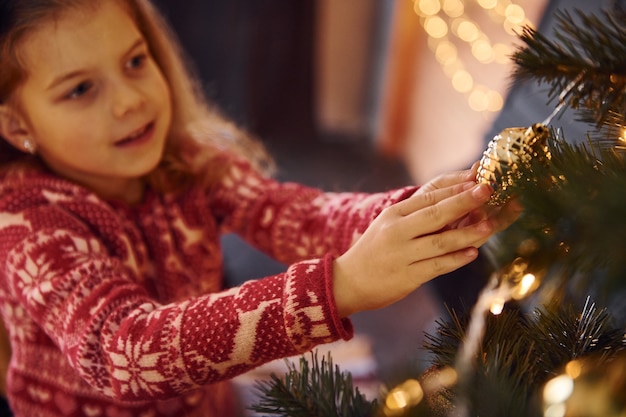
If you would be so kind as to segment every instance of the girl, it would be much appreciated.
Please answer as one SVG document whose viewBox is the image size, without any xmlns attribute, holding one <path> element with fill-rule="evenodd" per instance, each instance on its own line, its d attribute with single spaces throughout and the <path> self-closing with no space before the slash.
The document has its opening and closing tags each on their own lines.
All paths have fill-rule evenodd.
<svg viewBox="0 0 626 417">
<path fill-rule="evenodd" d="M 6 391 L 15 416 L 231 416 L 237 412 L 227 380 L 268 361 L 308 351 L 317 345 L 353 336 L 349 315 L 362 310 L 379 308 L 399 300 L 427 280 L 471 262 L 477 255 L 477 247 L 515 218 L 515 210 L 503 210 L 489 218 L 481 208 L 492 190 L 473 183 L 474 170 L 445 175 L 421 188 L 410 187 L 381 194 L 327 193 L 295 184 L 278 184 L 261 172 L 267 161 L 258 145 L 209 107 L 186 70 L 175 42 L 154 8 L 144 0 L 4 0 L 0 2 L 0 219 L 0 310 L 10 337 L 12 352 Z M 219 233 L 230 230 L 289 266 L 287 272 L 223 290 Z"/>
</svg>

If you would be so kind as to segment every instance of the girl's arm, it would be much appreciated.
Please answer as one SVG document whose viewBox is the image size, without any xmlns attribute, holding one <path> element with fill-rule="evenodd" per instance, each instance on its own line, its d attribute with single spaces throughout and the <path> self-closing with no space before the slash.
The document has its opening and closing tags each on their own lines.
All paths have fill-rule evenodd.
<svg viewBox="0 0 626 417">
<path fill-rule="evenodd" d="M 283 262 L 326 254 L 336 258 L 333 267 L 333 292 L 339 316 L 344 317 L 363 310 L 380 308 L 399 300 L 430 279 L 458 268 L 474 260 L 478 254 L 477 249 L 494 233 L 509 225 L 519 214 L 519 208 L 515 202 L 491 211 L 485 206 L 492 192 L 489 186 L 475 183 L 476 168 L 442 175 L 419 189 L 407 188 L 387 193 L 370 194 L 327 193 L 293 184 L 283 185 L 259 178 L 244 165 L 234 167 L 223 188 L 215 194 L 226 209 L 225 223 L 262 248 L 269 248 L 271 254 Z"/>
<path fill-rule="evenodd" d="M 158 303 L 104 247 L 88 230 L 69 215 L 51 207 L 38 214 L 60 226 L 29 231 L 27 225 L 0 229 L 0 238 L 13 248 L 1 255 L 2 267 L 0 274 L 4 307 L 11 305 L 10 323 L 17 339 L 17 349 L 38 347 L 47 340 L 41 331 L 50 338 L 81 377 L 95 389 L 108 396 L 131 401 L 165 399 L 204 385 L 228 379 L 271 360 L 306 352 L 317 345 L 353 336 L 350 323 L 338 317 L 332 293 L 331 257 L 293 264 L 285 273 L 246 283 L 237 288 L 166 304 Z"/>
<path fill-rule="evenodd" d="M 230 290 L 169 301 L 158 301 L 168 296 L 168 288 L 195 284 L 184 281 L 193 277 L 176 274 L 188 266 L 175 263 L 171 274 L 169 267 L 162 268 L 158 279 L 143 259 L 147 253 L 134 239 L 138 237 L 119 221 L 117 212 L 90 193 L 59 180 L 36 176 L 32 179 L 19 180 L 14 187 L 5 187 L 0 195 L 0 305 L 17 352 L 59 349 L 80 378 L 105 395 L 125 400 L 137 401 L 169 398 L 203 385 L 229 379 L 268 361 L 308 351 L 316 345 L 352 337 L 351 323 L 338 317 L 332 293 L 332 259 L 328 257 L 293 264 L 285 273 L 248 283 Z M 170 209 L 156 203 L 154 218 L 148 221 L 151 230 L 160 230 L 168 224 L 174 227 L 168 239 L 156 241 L 158 249 L 164 241 L 177 245 L 183 255 L 198 236 L 217 240 L 209 223 L 193 218 L 187 231 L 186 220 L 175 216 L 168 221 Z M 221 281 L 219 269 L 212 268 L 220 252 L 210 244 L 187 260 L 203 255 L 208 265 L 197 267 L 215 290 Z M 45 356 L 41 366 L 56 368 L 56 363 L 43 363 L 50 358 Z M 156 291 L 151 280 L 157 279 L 161 289 Z M 172 212 L 179 213 L 176 202 Z M 21 364 L 32 369 L 33 363 Z"/>
<path fill-rule="evenodd" d="M 237 162 L 233 166 L 220 185 L 212 190 L 211 198 L 213 211 L 220 220 L 224 231 L 237 233 L 257 248 L 281 262 L 288 264 L 307 259 L 321 257 L 327 254 L 337 256 L 346 251 L 385 208 L 405 199 L 416 191 L 418 187 L 407 187 L 383 193 L 332 193 L 294 183 L 282 183 L 260 176 L 245 163 Z"/>
</svg>

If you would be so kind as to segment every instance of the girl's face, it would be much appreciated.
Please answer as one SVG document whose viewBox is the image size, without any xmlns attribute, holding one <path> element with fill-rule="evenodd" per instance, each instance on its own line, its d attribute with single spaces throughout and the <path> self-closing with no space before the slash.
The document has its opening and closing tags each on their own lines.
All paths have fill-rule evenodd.
<svg viewBox="0 0 626 417">
<path fill-rule="evenodd" d="M 87 186 L 103 197 L 135 202 L 141 199 L 143 184 L 141 177 L 153 170 L 161 159 L 171 120 L 171 104 L 168 84 L 151 56 L 144 38 L 127 12 L 116 1 L 105 1 L 94 11 L 72 11 L 45 25 L 26 37 L 20 44 L 20 53 L 27 71 L 26 82 L 15 92 L 18 105 L 16 127 L 7 135 L 16 146 L 23 148 L 23 142 L 26 138 L 36 145 L 37 152 L 52 170 L 65 177 Z"/>
</svg>

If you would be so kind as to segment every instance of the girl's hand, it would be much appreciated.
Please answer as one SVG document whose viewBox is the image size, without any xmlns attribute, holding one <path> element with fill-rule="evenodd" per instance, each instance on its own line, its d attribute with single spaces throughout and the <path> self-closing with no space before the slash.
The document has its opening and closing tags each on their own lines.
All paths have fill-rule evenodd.
<svg viewBox="0 0 626 417">
<path fill-rule="evenodd" d="M 514 222 L 523 211 L 517 200 L 513 199 L 506 204 L 498 207 L 492 206 L 481 206 L 480 208 L 469 213 L 465 216 L 446 226 L 446 229 L 465 227 L 484 220 L 488 218 L 493 223 L 495 233 L 503 230 Z M 479 161 L 473 164 L 470 170 L 454 172 L 440 176 L 431 181 L 418 189 L 417 193 L 422 193 L 440 189 L 467 181 L 474 181 L 476 177 Z M 480 247 L 486 240 L 480 242 Z"/>
<path fill-rule="evenodd" d="M 421 188 L 411 197 L 385 209 L 348 251 L 335 260 L 333 276 L 333 289 L 338 310 L 342 318 L 360 311 L 381 308 L 402 299 L 422 284 L 437 276 L 450 272 L 476 259 L 479 247 L 495 232 L 507 226 L 520 214 L 514 202 L 496 211 L 484 209 L 492 191 L 488 185 L 474 183 L 475 166 L 471 170 L 442 175 Z"/>
</svg>

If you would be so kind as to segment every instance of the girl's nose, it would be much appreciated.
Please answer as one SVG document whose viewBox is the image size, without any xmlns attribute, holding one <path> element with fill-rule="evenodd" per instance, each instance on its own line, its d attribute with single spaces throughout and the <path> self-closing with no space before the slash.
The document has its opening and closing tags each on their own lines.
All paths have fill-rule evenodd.
<svg viewBox="0 0 626 417">
<path fill-rule="evenodd" d="M 113 112 L 115 117 L 122 117 L 129 113 L 136 111 L 142 108 L 145 103 L 145 96 L 135 87 L 131 83 L 125 82 L 116 84 L 115 88 L 113 101 Z"/>
</svg>

